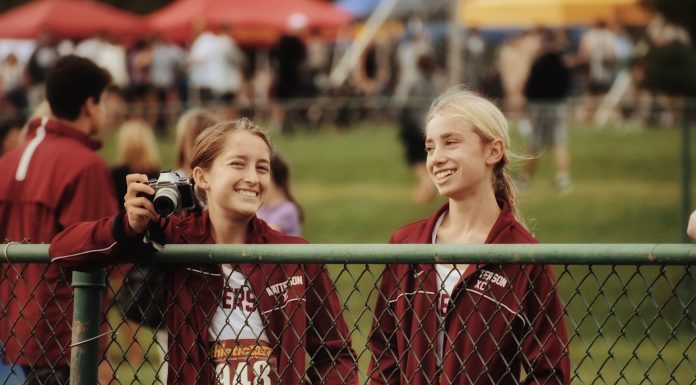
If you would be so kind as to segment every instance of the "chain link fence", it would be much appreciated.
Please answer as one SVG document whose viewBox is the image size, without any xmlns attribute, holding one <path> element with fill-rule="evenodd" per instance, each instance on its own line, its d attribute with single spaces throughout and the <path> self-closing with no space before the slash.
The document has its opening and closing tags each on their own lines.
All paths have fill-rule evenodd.
<svg viewBox="0 0 696 385">
<path fill-rule="evenodd" d="M 0 384 L 43 383 L 23 374 L 34 365 L 50 372 L 65 371 L 70 355 L 83 354 L 80 348 L 93 344 L 92 359 L 101 360 L 98 382 L 115 384 L 203 383 L 272 385 L 302 382 L 304 378 L 315 384 L 466 384 L 562 383 L 569 381 L 574 384 L 696 384 L 696 245 L 500 245 L 500 246 L 456 246 L 456 245 L 285 245 L 244 246 L 170 245 L 166 251 L 148 259 L 148 265 L 120 264 L 108 268 L 109 279 L 100 301 L 100 276 L 93 277 L 92 285 L 42 261 L 48 260 L 45 246 L 3 245 L 5 259 L 0 266 L 0 325 L 5 365 L 0 370 Z M 84 367 L 73 356 L 72 383 L 81 383 Z M 102 315 L 102 322 L 81 318 L 80 310 Z M 94 295 L 90 304 L 71 285 Z M 446 285 L 464 281 L 454 289 Z M 73 322 L 73 302 L 78 311 Z"/>
</svg>

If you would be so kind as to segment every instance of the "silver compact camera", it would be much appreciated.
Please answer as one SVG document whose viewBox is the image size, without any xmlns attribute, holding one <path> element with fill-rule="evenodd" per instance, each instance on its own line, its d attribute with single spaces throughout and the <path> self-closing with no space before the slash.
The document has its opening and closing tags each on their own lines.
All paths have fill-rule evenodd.
<svg viewBox="0 0 696 385">
<path fill-rule="evenodd" d="M 156 212 L 161 215 L 167 217 L 173 214 L 180 215 L 183 210 L 193 210 L 196 206 L 196 199 L 194 191 L 194 184 L 192 180 L 182 177 L 169 169 L 163 169 L 158 178 L 149 180 L 148 185 L 154 189 L 155 193 L 146 197 L 152 201 Z"/>
</svg>

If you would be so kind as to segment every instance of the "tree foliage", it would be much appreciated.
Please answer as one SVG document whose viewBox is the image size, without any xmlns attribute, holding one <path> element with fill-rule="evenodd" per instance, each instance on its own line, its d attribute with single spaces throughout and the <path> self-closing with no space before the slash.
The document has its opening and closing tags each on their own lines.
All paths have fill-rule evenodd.
<svg viewBox="0 0 696 385">
<path fill-rule="evenodd" d="M 644 4 L 659 13 L 669 22 L 685 29 L 689 34 L 692 44 L 688 46 L 678 42 L 671 43 L 664 46 L 652 46 L 643 61 L 645 72 L 645 78 L 642 85 L 651 90 L 673 95 L 696 96 L 696 51 L 693 46 L 696 41 L 696 0 L 643 0 Z"/>
<path fill-rule="evenodd" d="M 693 43 L 696 39 L 696 1 L 692 0 L 643 0 L 643 3 L 648 7 L 663 15 L 665 19 L 674 24 L 681 26 L 687 30 Z"/>
<path fill-rule="evenodd" d="M 658 47 L 653 47 L 648 53 L 644 60 L 645 76 L 643 83 L 644 87 L 671 95 L 696 96 L 696 51 L 680 43 L 675 42 L 664 46 Z"/>
</svg>

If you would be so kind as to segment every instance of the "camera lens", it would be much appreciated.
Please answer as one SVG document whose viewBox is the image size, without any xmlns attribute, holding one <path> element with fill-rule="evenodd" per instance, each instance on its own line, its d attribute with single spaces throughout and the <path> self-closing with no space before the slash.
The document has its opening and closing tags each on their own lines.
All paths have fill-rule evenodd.
<svg viewBox="0 0 696 385">
<path fill-rule="evenodd" d="M 178 206 L 179 206 L 178 201 L 179 203 L 178 191 L 169 187 L 165 187 L 158 190 L 157 191 L 153 200 L 153 204 L 156 212 L 163 216 L 168 216 L 175 212 Z"/>
</svg>

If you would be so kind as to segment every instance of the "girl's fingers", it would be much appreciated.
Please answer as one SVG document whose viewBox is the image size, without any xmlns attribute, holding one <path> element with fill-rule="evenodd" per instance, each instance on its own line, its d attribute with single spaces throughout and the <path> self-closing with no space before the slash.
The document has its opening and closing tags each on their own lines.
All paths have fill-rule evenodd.
<svg viewBox="0 0 696 385">
<path fill-rule="evenodd" d="M 155 191 L 148 184 L 149 178 L 144 174 L 129 174 L 126 178 L 128 188 L 124 199 L 128 200 L 139 195 L 153 195 Z"/>
<path fill-rule="evenodd" d="M 149 224 L 152 220 L 156 220 L 156 216 L 150 211 L 144 208 L 140 207 L 130 207 L 127 212 L 128 223 L 131 228 L 135 233 L 140 234 L 145 232 Z"/>
<path fill-rule="evenodd" d="M 143 208 L 147 210 L 152 213 L 156 216 L 157 215 L 153 205 L 151 201 L 145 197 L 133 197 L 128 199 L 124 202 L 124 206 L 127 211 L 132 208 Z"/>
<path fill-rule="evenodd" d="M 148 179 L 147 175 L 143 174 L 133 173 L 135 174 L 128 174 L 126 177 L 126 181 L 129 185 L 132 183 L 136 182 L 143 183 L 147 183 Z"/>
<path fill-rule="evenodd" d="M 144 208 L 140 207 L 133 207 L 128 210 L 128 214 L 129 218 L 133 218 L 135 220 L 141 220 L 147 223 L 151 220 L 157 220 L 157 215 L 153 212 Z"/>
</svg>

